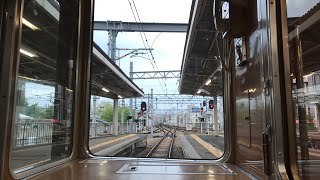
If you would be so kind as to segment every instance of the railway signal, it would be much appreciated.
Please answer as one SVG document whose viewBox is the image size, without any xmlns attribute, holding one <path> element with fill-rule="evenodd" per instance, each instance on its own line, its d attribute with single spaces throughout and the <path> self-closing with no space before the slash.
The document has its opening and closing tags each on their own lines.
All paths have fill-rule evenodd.
<svg viewBox="0 0 320 180">
<path fill-rule="evenodd" d="M 146 102 L 141 102 L 141 111 L 143 112 L 147 110 L 147 107 Z"/>
<path fill-rule="evenodd" d="M 209 109 L 213 109 L 214 107 L 214 102 L 215 101 L 211 100 L 209 102 Z"/>
<path fill-rule="evenodd" d="M 202 106 L 200 110 L 201 116 L 204 110 L 204 108 Z"/>
</svg>

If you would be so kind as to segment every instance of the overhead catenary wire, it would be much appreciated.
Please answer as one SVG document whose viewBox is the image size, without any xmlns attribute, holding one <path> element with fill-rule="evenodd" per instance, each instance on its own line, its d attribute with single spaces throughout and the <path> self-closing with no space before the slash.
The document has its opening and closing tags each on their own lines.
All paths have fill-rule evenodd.
<svg viewBox="0 0 320 180">
<path fill-rule="evenodd" d="M 150 54 L 152 58 L 153 62 L 156 67 L 157 71 L 160 71 L 157 65 L 151 50 L 148 40 L 146 36 L 145 32 L 142 32 L 144 36 L 146 43 L 149 49 Z M 137 15 L 137 17 L 139 21 L 139 23 L 142 23 L 138 12 L 137 8 L 135 4 L 135 2 L 136 1 L 132 0 L 133 4 L 134 7 Z M 166 84 L 165 80 L 162 79 L 165 86 L 166 92 L 167 93 L 168 93 L 167 90 Z M 141 24 L 141 28 L 143 31 L 143 28 Z"/>
<path fill-rule="evenodd" d="M 145 33 L 140 31 L 144 30 L 141 24 L 141 20 L 136 6 L 134 0 L 132 0 L 132 2 L 131 4 L 130 0 L 128 0 L 133 16 L 135 20 L 139 25 L 140 22 L 140 26 L 138 26 L 139 33 L 144 46 L 146 49 L 150 49 L 148 50 L 150 51 L 146 50 L 148 57 L 149 60 L 153 68 L 154 71 L 158 70 L 159 72 L 159 69 L 156 63 L 153 55 L 149 44 Z M 162 85 L 160 80 L 158 79 L 159 82 L 162 89 L 165 93 L 168 93 L 166 83 L 163 79 L 164 87 Z M 133 4 L 134 8 L 133 10 L 132 3 Z M 151 54 L 152 60 L 150 57 Z M 134 9 L 136 10 L 134 12 Z M 138 21 L 139 19 L 139 23 Z M 145 37 L 145 41 L 144 39 Z M 150 56 L 149 54 L 150 52 Z"/>
</svg>

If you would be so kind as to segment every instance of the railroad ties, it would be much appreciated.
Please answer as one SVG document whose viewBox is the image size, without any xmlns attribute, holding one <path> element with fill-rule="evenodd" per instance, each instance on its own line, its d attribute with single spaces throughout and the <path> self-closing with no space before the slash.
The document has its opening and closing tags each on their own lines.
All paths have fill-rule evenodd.
<svg viewBox="0 0 320 180">
<path fill-rule="evenodd" d="M 173 146 L 175 135 L 175 129 L 170 129 L 163 127 L 161 127 L 161 131 L 162 130 L 164 134 L 160 140 L 155 144 L 147 154 L 146 157 L 161 158 L 169 158 L 173 157 L 171 155 L 173 151 Z"/>
</svg>

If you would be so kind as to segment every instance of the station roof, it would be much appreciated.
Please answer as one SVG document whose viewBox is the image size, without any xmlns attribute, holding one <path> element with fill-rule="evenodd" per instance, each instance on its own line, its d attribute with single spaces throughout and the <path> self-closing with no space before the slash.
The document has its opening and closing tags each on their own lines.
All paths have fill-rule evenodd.
<svg viewBox="0 0 320 180">
<path fill-rule="evenodd" d="M 194 0 L 192 4 L 187 35 L 185 44 L 181 72 L 180 86 L 179 90 L 181 94 L 190 94 L 194 95 L 200 89 L 205 90 L 199 95 L 218 95 L 222 94 L 222 89 L 220 65 L 220 56 L 218 47 L 222 44 L 221 36 L 216 36 L 216 34 L 212 18 L 212 5 L 213 1 L 207 0 Z M 301 17 L 288 18 L 288 26 L 290 50 L 291 70 L 294 70 L 295 50 L 295 39 L 298 33 L 302 42 L 303 69 L 304 75 L 320 70 L 320 39 L 318 35 L 320 34 L 320 3 L 318 3 L 304 15 Z M 208 86 L 203 85 L 209 78 L 213 82 Z M 213 40 L 217 37 L 217 41 Z"/>
<path fill-rule="evenodd" d="M 92 94 L 100 96 L 107 97 L 114 99 L 118 98 L 118 94 L 125 98 L 140 97 L 144 95 L 144 93 L 115 63 L 110 58 L 99 46 L 94 43 L 93 47 L 92 70 L 91 77 L 92 75 L 92 83 L 91 90 Z M 108 93 L 102 91 L 102 88 L 107 88 L 110 92 Z"/>
<path fill-rule="evenodd" d="M 292 18 L 288 19 L 289 41 L 292 53 L 290 53 L 292 63 L 291 64 L 292 66 L 296 63 L 292 62 L 295 61 L 297 57 L 294 51 L 296 51 L 296 47 L 295 40 L 298 33 L 301 40 L 302 45 L 302 49 L 303 67 L 304 75 L 316 71 L 320 70 L 320 52 L 319 54 L 320 46 L 320 36 L 319 38 L 320 30 L 320 3 L 318 3 L 304 15 L 302 17 Z M 291 70 L 294 70 L 295 67 L 291 67 Z"/>
<path fill-rule="evenodd" d="M 180 86 L 179 90 L 181 94 L 188 94 L 195 95 L 200 88 L 202 92 L 197 95 L 209 96 L 222 95 L 222 75 L 219 48 L 221 49 L 222 36 L 219 35 L 215 30 L 212 18 L 213 16 L 212 11 L 213 1 L 209 0 L 199 0 L 197 1 L 193 0 L 191 10 L 189 21 L 189 26 L 185 44 L 181 70 Z M 212 82 L 208 85 L 204 85 L 209 78 Z"/>
<path fill-rule="evenodd" d="M 58 68 L 57 60 L 58 48 L 59 13 L 56 8 L 58 8 L 47 2 L 39 3 L 35 0 L 36 4 L 31 5 L 36 7 L 37 12 L 36 16 L 28 11 L 23 14 L 23 18 L 36 23 L 35 25 L 43 29 L 35 31 L 25 26 L 22 27 L 22 34 L 21 49 L 30 51 L 37 55 L 35 57 L 31 57 L 24 55 L 20 56 L 19 76 L 28 79 L 36 81 L 43 84 L 54 86 L 57 76 L 57 66 Z M 124 98 L 128 98 L 139 97 L 144 95 L 143 91 L 119 68 L 97 44 L 93 43 L 91 65 L 92 63 L 91 74 L 91 94 L 114 99 L 119 99 L 118 94 Z M 108 93 L 102 90 L 102 88 L 108 89 Z M 65 62 L 65 67 L 69 63 Z"/>
</svg>

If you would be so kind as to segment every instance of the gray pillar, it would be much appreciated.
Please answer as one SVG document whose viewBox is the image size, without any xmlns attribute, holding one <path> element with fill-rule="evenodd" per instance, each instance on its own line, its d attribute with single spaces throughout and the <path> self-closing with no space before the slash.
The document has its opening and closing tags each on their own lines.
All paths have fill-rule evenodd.
<svg viewBox="0 0 320 180">
<path fill-rule="evenodd" d="M 137 111 L 136 113 L 137 107 L 137 100 L 135 97 L 134 106 L 134 112 L 133 110 L 134 116 L 133 114 L 134 119 L 137 119 Z"/>
<path fill-rule="evenodd" d="M 305 160 L 309 159 L 309 152 L 308 135 L 308 131 L 306 113 L 306 108 L 304 104 L 299 102 L 299 98 L 300 93 L 298 93 L 298 99 L 297 97 L 298 107 L 299 127 L 299 135 L 301 146 L 301 160 Z M 295 71 L 296 83 L 297 91 L 304 92 L 303 70 L 303 68 L 302 46 L 300 36 L 301 35 L 297 34 L 296 41 L 296 52 Z"/>
<path fill-rule="evenodd" d="M 93 96 L 92 100 L 93 98 L 93 106 L 92 110 L 93 112 L 92 111 L 93 115 L 92 123 L 96 123 L 96 105 L 97 97 L 95 96 Z"/>
<path fill-rule="evenodd" d="M 113 112 L 113 135 L 118 135 L 118 99 L 114 99 Z"/>
<path fill-rule="evenodd" d="M 125 103 L 124 99 L 122 99 L 122 106 L 121 119 L 121 133 L 124 134 L 124 127 L 123 129 L 124 121 L 124 109 L 125 105 L 124 107 Z"/>
<path fill-rule="evenodd" d="M 218 113 L 217 100 L 217 96 L 215 96 L 214 99 L 214 122 L 215 134 L 217 137 L 218 133 L 218 122 L 219 124 L 218 120 L 219 116 L 218 118 Z"/>
</svg>

